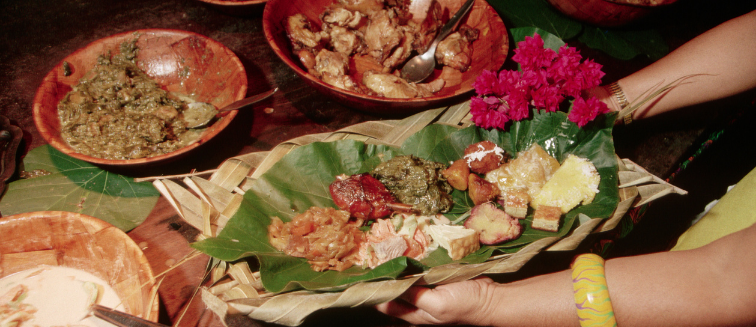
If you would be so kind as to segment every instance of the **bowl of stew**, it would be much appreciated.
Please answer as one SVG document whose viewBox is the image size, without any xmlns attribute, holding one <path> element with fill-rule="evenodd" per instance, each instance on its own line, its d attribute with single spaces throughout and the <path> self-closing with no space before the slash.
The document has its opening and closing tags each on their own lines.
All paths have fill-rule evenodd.
<svg viewBox="0 0 756 327">
<path fill-rule="evenodd" d="M 505 61 L 509 47 L 507 29 L 496 11 L 484 0 L 476 0 L 468 14 L 463 18 L 455 32 L 471 31 L 470 37 L 465 34 L 469 47 L 467 66 L 462 69 L 443 64 L 437 65 L 431 76 L 421 83 L 436 88 L 434 84 L 444 82 L 437 91 L 412 93 L 416 87 L 393 78 L 409 57 L 423 51 L 441 28 L 466 0 L 418 0 L 410 2 L 387 2 L 376 0 L 268 0 L 263 13 L 263 27 L 267 41 L 279 58 L 308 84 L 333 100 L 357 110 L 378 114 L 402 115 L 470 100 L 475 79 L 484 70 L 499 70 Z M 389 88 L 394 84 L 403 86 L 409 92 L 375 91 L 385 86 Z M 374 76 L 386 81 L 366 90 L 366 78 L 375 81 Z M 331 69 L 336 65 L 324 66 L 339 56 L 341 70 Z M 357 45 L 352 49 L 342 46 L 351 40 Z M 312 40 L 302 39 L 296 35 L 312 35 Z M 381 35 L 392 35 L 381 41 Z"/>
<path fill-rule="evenodd" d="M 229 125 L 236 115 L 235 110 L 219 114 L 209 126 L 197 129 L 187 128 L 188 104 L 194 102 L 209 103 L 218 108 L 244 98 L 247 92 L 247 76 L 243 65 L 233 52 L 222 44 L 205 36 L 186 31 L 165 29 L 145 29 L 116 34 L 93 42 L 69 55 L 56 65 L 44 78 L 35 96 L 32 109 L 36 127 L 44 139 L 52 146 L 66 155 L 98 165 L 109 166 L 136 166 L 171 161 L 206 143 Z"/>
</svg>

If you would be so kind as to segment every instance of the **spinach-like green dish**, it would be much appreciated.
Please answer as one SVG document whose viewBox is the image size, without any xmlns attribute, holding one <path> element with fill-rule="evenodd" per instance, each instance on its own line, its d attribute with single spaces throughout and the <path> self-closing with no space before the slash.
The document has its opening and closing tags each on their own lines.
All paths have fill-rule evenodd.
<svg viewBox="0 0 756 327">
<path fill-rule="evenodd" d="M 150 157 L 172 152 L 191 143 L 200 136 L 200 131 L 187 129 L 182 116 L 186 103 L 165 91 L 136 65 L 137 48 L 135 39 L 121 44 L 119 53 L 114 55 L 100 55 L 96 66 L 84 76 L 58 104 L 58 114 L 61 124 L 61 136 L 74 150 L 82 154 L 105 159 L 123 160 Z"/>
<path fill-rule="evenodd" d="M 395 157 L 378 165 L 370 174 L 385 185 L 388 190 L 402 203 L 413 205 L 414 209 L 425 215 L 433 215 L 449 211 L 454 203 L 450 193 L 453 189 L 440 172 L 447 167 L 441 163 L 425 160 L 412 155 Z"/>
</svg>

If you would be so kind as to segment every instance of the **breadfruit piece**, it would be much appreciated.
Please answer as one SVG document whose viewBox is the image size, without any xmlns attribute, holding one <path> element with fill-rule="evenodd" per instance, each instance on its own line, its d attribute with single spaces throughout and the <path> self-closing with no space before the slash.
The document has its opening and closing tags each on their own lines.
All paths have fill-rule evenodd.
<svg viewBox="0 0 756 327">
<path fill-rule="evenodd" d="M 480 233 L 480 243 L 488 245 L 492 245 L 497 244 L 517 238 L 521 235 L 522 229 L 518 219 L 511 217 L 502 210 L 497 208 L 493 203 L 488 202 L 473 207 L 470 216 L 465 222 L 464 227 L 475 230 Z"/>
<path fill-rule="evenodd" d="M 592 202 L 598 190 L 598 186 L 600 181 L 600 177 L 595 167 L 590 160 L 570 154 L 561 166 L 542 188 L 540 192 L 536 194 L 531 202 L 531 206 L 537 209 L 543 205 L 560 207 L 563 214 L 568 212 L 579 204 L 588 204 Z"/>
</svg>

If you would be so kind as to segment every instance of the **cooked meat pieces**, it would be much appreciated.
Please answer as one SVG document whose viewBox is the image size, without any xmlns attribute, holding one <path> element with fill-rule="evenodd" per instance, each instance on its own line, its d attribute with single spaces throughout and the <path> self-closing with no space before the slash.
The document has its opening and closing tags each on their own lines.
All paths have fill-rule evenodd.
<svg viewBox="0 0 756 327">
<path fill-rule="evenodd" d="M 357 11 L 369 15 L 384 8 L 384 0 L 338 0 L 338 3 L 346 9 L 353 11 Z"/>
<path fill-rule="evenodd" d="M 321 77 L 322 81 L 337 88 L 358 93 L 364 93 L 362 87 L 357 83 L 354 80 L 351 76 L 347 75 L 334 76 L 329 73 L 324 73 Z"/>
<path fill-rule="evenodd" d="M 309 72 L 311 73 L 314 68 L 316 63 L 315 54 L 314 54 L 308 49 L 302 49 L 297 52 L 296 52 L 298 57 L 300 61 Z"/>
<path fill-rule="evenodd" d="M 366 88 L 379 95 L 389 98 L 409 98 L 428 97 L 439 91 L 445 83 L 441 78 L 428 83 L 421 83 L 417 84 L 408 82 L 400 77 L 391 74 L 383 73 L 379 73 L 372 71 L 364 72 L 362 81 Z"/>
<path fill-rule="evenodd" d="M 330 26 L 327 30 L 328 41 L 332 49 L 336 52 L 342 53 L 348 56 L 353 54 L 362 52 L 365 45 L 360 35 L 354 30 L 339 26 Z"/>
<path fill-rule="evenodd" d="M 294 14 L 296 15 L 289 16 L 285 25 L 287 34 L 292 43 L 294 51 L 309 47 L 310 48 L 314 48 L 319 46 L 321 38 L 320 34 L 314 31 L 311 22 L 302 14 Z"/>
<path fill-rule="evenodd" d="M 338 88 L 359 93 L 363 93 L 360 87 L 349 74 L 349 56 L 343 53 L 330 51 L 322 48 L 314 60 L 315 63 L 313 68 L 308 71 L 318 77 L 323 81 L 328 84 Z"/>
<path fill-rule="evenodd" d="M 388 58 L 382 62 L 383 68 L 383 73 L 389 73 L 399 66 L 406 62 L 412 53 L 413 48 L 414 34 L 408 31 L 409 27 L 403 26 L 400 28 L 404 31 L 402 41 L 400 45 L 393 50 Z"/>
<path fill-rule="evenodd" d="M 325 24 L 328 24 L 343 27 L 348 27 L 354 29 L 361 25 L 364 21 L 365 15 L 357 11 L 353 11 L 349 10 L 337 5 L 334 5 L 323 12 L 320 16 L 321 21 Z"/>
<path fill-rule="evenodd" d="M 349 57 L 343 53 L 335 52 L 324 49 L 320 50 L 315 58 L 314 75 L 319 76 L 327 73 L 333 76 L 340 76 L 349 74 Z"/>
<path fill-rule="evenodd" d="M 393 10 L 388 9 L 379 11 L 370 16 L 370 20 L 365 31 L 365 40 L 368 50 L 368 54 L 382 64 L 404 40 L 404 29 L 399 26 L 399 21 L 396 14 Z"/>
<path fill-rule="evenodd" d="M 355 218 L 368 220 L 382 218 L 388 216 L 392 211 L 389 205 L 398 201 L 395 198 L 386 188 L 383 184 L 369 174 L 365 173 L 350 176 L 344 175 L 337 176 L 335 181 L 328 187 L 333 200 L 340 209 L 348 211 Z"/>
<path fill-rule="evenodd" d="M 413 42 L 413 49 L 419 53 L 424 53 L 428 48 L 436 36 L 443 25 L 442 16 L 443 11 L 440 5 L 437 1 L 432 1 L 427 10 L 425 18 L 420 22 L 411 21 L 407 24 L 411 28 L 414 35 Z"/>
<path fill-rule="evenodd" d="M 472 42 L 478 39 L 479 31 L 466 25 L 461 25 L 458 31 L 451 34 L 440 42 L 435 53 L 436 60 L 440 64 L 451 67 L 463 72 L 468 70 L 472 61 Z"/>
</svg>

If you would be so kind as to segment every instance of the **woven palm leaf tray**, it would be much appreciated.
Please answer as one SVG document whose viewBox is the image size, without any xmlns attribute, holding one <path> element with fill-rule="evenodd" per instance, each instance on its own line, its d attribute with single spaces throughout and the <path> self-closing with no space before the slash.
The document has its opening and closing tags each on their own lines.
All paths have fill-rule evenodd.
<svg viewBox="0 0 756 327">
<path fill-rule="evenodd" d="M 435 266 L 420 272 L 382 279 L 359 281 L 336 287 L 318 289 L 295 287 L 272 292 L 263 287 L 259 269 L 245 261 L 229 261 L 213 258 L 211 267 L 212 285 L 201 288 L 200 293 L 205 304 L 224 320 L 227 315 L 245 315 L 253 319 L 290 326 L 300 325 L 306 317 L 316 310 L 339 307 L 370 306 L 396 298 L 412 285 L 435 285 L 465 280 L 484 274 L 514 273 L 541 251 L 573 251 L 589 234 L 609 231 L 617 227 L 622 217 L 632 208 L 639 207 L 668 194 L 685 194 L 686 192 L 649 173 L 637 164 L 615 156 L 618 169 L 619 202 L 610 217 L 599 219 L 581 219 L 563 235 L 536 239 L 512 253 L 495 253 L 481 263 L 451 263 Z M 425 111 L 400 120 L 371 121 L 358 124 L 333 132 L 301 136 L 278 145 L 270 151 L 251 153 L 227 159 L 215 170 L 157 179 L 152 182 L 168 200 L 182 218 L 201 232 L 200 241 L 218 235 L 243 204 L 244 196 L 263 175 L 280 160 L 297 148 L 320 142 L 338 142 L 344 140 L 353 140 L 365 143 L 399 148 L 406 139 L 427 126 L 439 124 L 462 129 L 470 126 L 469 101 L 461 104 Z"/>
</svg>

